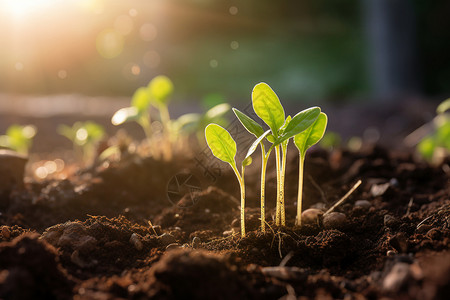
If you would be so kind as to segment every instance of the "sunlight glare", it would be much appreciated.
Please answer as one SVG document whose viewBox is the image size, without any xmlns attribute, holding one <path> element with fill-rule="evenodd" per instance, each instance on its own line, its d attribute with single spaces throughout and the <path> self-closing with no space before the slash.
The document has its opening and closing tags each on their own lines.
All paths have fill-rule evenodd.
<svg viewBox="0 0 450 300">
<path fill-rule="evenodd" d="M 0 0 L 0 9 L 5 12 L 15 17 L 22 17 L 38 10 L 43 11 L 46 7 L 56 3 L 57 0 Z"/>
</svg>

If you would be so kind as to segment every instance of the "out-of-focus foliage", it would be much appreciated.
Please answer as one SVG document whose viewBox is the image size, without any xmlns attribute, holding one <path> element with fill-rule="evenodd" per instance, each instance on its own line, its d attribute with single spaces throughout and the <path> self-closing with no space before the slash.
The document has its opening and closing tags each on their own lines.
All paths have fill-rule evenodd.
<svg viewBox="0 0 450 300">
<path fill-rule="evenodd" d="M 62 135 L 72 141 L 74 149 L 75 155 L 86 165 L 92 163 L 96 156 L 96 149 L 98 142 L 102 140 L 105 136 L 105 132 L 102 126 L 94 122 L 90 121 L 84 122 L 75 122 L 72 126 L 68 126 L 64 124 L 58 125 L 58 133 Z"/>
<path fill-rule="evenodd" d="M 446 112 L 450 109 L 450 98 L 438 105 L 437 112 L 437 116 L 433 119 L 434 131 L 422 139 L 417 146 L 417 150 L 423 157 L 429 161 L 437 163 L 445 156 L 450 154 L 450 113 Z"/>
<path fill-rule="evenodd" d="M 27 155 L 29 152 L 30 147 L 31 149 L 33 139 L 37 132 L 37 128 L 33 125 L 27 125 L 23 126 L 14 124 L 7 128 L 5 135 L 0 135 L 0 147 L 11 149 L 19 153 Z"/>
</svg>

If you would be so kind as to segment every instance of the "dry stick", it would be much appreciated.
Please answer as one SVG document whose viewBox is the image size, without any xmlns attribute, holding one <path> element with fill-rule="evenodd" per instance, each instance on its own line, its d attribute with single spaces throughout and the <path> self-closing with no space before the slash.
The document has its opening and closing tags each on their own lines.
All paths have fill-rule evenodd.
<svg viewBox="0 0 450 300">
<path fill-rule="evenodd" d="M 324 216 L 330 213 L 338 206 L 344 202 L 359 186 L 362 182 L 363 181 L 359 180 L 358 181 L 343 197 L 335 204 L 322 215 Z"/>
</svg>

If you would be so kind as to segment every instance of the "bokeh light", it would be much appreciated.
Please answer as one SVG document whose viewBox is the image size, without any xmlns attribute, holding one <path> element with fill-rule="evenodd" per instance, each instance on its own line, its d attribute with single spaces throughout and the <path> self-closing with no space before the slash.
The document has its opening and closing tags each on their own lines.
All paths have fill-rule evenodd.
<svg viewBox="0 0 450 300">
<path fill-rule="evenodd" d="M 98 35 L 96 44 L 97 46 L 98 53 L 105 58 L 110 59 L 114 58 L 121 54 L 123 50 L 124 44 L 123 36 L 120 33 L 113 29 L 108 29 L 103 31 Z"/>
</svg>

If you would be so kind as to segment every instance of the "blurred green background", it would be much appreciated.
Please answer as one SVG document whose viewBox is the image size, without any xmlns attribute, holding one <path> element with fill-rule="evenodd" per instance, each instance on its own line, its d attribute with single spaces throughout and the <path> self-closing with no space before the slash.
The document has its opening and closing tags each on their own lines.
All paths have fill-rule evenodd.
<svg viewBox="0 0 450 300">
<path fill-rule="evenodd" d="M 450 92 L 450 34 L 449 1 L 329 0 L 278 1 L 258 0 L 128 0 L 0 0 L 0 93 L 39 94 L 80 93 L 90 95 L 129 96 L 140 86 L 146 85 L 152 77 L 163 73 L 173 79 L 177 99 L 197 99 L 211 93 L 223 94 L 227 99 L 248 99 L 252 86 L 261 81 L 267 82 L 286 100 L 310 100 L 323 99 L 333 101 L 389 96 L 399 93 L 409 93 L 439 97 Z"/>
</svg>

